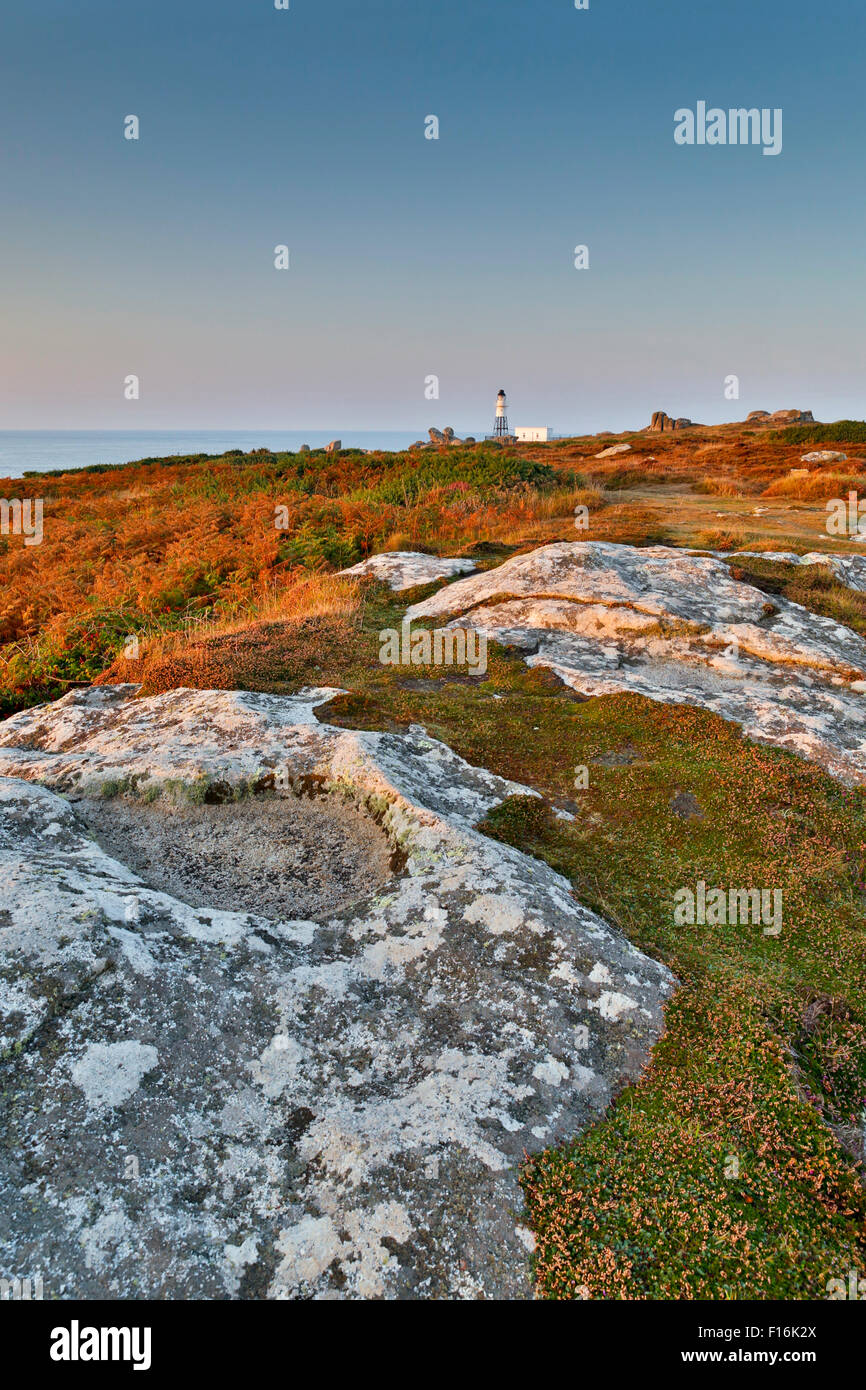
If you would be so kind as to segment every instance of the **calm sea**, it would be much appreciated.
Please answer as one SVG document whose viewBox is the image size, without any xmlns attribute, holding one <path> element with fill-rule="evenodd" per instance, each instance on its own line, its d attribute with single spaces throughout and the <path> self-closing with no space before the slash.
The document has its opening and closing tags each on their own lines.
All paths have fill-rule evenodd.
<svg viewBox="0 0 866 1390">
<path fill-rule="evenodd" d="M 296 451 L 304 442 L 312 448 L 322 447 L 335 438 L 340 438 L 343 446 L 396 451 L 406 447 L 427 432 L 371 431 L 340 432 L 259 430 L 241 431 L 20 431 L 0 430 L 0 478 L 20 478 L 25 471 L 46 471 L 58 469 L 74 469 L 94 464 L 119 464 L 143 458 L 198 453 L 220 454 L 232 448 L 249 449 L 268 447 L 275 451 Z"/>
</svg>

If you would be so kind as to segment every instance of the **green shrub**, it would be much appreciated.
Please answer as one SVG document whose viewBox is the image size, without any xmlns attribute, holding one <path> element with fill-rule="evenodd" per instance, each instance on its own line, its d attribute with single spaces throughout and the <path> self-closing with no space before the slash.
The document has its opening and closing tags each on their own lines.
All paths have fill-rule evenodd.
<svg viewBox="0 0 866 1390">
<path fill-rule="evenodd" d="M 841 420 L 834 423 L 790 426 L 783 429 L 770 432 L 769 438 L 791 444 L 816 445 L 830 443 L 866 444 L 866 421 L 848 420 Z"/>
</svg>

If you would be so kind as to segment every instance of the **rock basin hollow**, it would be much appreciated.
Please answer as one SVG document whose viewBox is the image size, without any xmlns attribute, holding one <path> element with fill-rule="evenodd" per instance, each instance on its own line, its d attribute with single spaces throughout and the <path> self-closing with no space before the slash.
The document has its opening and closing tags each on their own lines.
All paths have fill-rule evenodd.
<svg viewBox="0 0 866 1390">
<path fill-rule="evenodd" d="M 331 797 L 264 796 L 224 803 L 200 804 L 161 800 L 146 802 L 124 797 L 82 799 L 73 802 L 76 815 L 105 852 L 127 865 L 152 889 L 167 893 L 189 905 L 250 913 L 274 920 L 313 918 L 346 910 L 378 890 L 391 875 L 391 846 L 374 819 L 358 807 Z"/>
</svg>

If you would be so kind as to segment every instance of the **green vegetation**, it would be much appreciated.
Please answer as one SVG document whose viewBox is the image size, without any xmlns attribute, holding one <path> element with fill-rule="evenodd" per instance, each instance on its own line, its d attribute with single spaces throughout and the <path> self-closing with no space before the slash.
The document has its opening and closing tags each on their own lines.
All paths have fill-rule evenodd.
<svg viewBox="0 0 866 1390">
<path fill-rule="evenodd" d="M 769 432 L 769 438 L 789 444 L 815 445 L 841 443 L 860 444 L 866 443 L 866 421 L 842 420 L 834 423 L 795 425 Z"/>
</svg>

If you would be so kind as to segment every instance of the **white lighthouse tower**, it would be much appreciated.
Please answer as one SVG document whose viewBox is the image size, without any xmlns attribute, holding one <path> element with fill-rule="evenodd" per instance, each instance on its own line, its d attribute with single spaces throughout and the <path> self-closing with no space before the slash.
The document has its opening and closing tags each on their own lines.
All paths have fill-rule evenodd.
<svg viewBox="0 0 866 1390">
<path fill-rule="evenodd" d="M 497 397 L 493 436 L 495 438 L 504 438 L 509 436 L 509 431 L 507 415 L 507 402 L 505 390 L 501 388 Z"/>
</svg>

